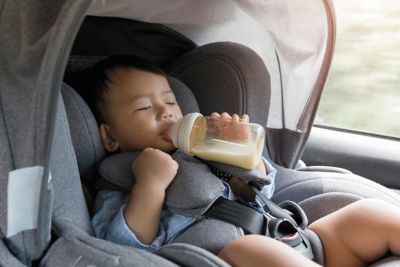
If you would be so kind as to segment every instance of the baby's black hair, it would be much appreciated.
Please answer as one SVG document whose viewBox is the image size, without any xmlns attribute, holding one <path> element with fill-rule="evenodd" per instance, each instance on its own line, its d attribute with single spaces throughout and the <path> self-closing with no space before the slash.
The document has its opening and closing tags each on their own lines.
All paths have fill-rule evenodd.
<svg viewBox="0 0 400 267">
<path fill-rule="evenodd" d="M 161 75 L 167 77 L 164 71 L 150 62 L 142 58 L 131 55 L 115 55 L 106 58 L 98 62 L 80 73 L 75 78 L 71 85 L 77 89 L 94 114 L 97 121 L 100 124 L 105 122 L 104 107 L 105 97 L 110 83 L 112 83 L 112 76 L 118 69 L 135 69 Z"/>
</svg>

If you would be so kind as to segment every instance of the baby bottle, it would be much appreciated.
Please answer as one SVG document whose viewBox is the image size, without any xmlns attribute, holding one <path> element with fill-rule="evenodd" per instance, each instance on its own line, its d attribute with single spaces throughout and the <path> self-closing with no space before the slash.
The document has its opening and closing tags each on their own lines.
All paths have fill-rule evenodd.
<svg viewBox="0 0 400 267">
<path fill-rule="evenodd" d="M 265 134 L 264 129 L 261 125 L 253 123 L 235 122 L 218 118 L 212 118 L 209 116 L 204 116 L 199 113 L 189 113 L 174 124 L 169 130 L 169 135 L 174 145 L 184 153 L 188 155 L 195 156 L 202 159 L 220 162 L 248 169 L 254 168 L 260 160 L 265 140 Z"/>
</svg>

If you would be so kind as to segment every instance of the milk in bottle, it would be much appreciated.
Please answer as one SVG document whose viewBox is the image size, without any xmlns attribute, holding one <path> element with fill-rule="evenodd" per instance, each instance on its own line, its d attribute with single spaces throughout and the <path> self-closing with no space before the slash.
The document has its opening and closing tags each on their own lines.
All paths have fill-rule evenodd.
<svg viewBox="0 0 400 267">
<path fill-rule="evenodd" d="M 260 125 L 253 123 L 234 122 L 217 118 L 212 118 L 209 116 L 204 116 L 199 113 L 190 113 L 179 120 L 170 128 L 169 133 L 170 137 L 175 146 L 187 155 L 196 156 L 202 159 L 220 162 L 248 169 L 254 168 L 260 160 L 265 140 L 265 135 L 264 128 Z"/>
</svg>

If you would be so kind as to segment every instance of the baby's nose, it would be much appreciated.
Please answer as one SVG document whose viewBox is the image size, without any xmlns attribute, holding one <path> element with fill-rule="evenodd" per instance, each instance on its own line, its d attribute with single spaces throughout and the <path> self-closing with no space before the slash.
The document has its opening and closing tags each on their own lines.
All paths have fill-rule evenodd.
<svg viewBox="0 0 400 267">
<path fill-rule="evenodd" d="M 172 117 L 172 114 L 168 108 L 165 108 L 162 115 L 163 118 L 167 118 Z"/>
</svg>

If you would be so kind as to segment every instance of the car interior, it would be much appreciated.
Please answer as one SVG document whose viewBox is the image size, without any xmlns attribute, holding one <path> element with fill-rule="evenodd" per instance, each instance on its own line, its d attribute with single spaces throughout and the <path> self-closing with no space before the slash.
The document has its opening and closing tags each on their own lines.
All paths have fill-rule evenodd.
<svg viewBox="0 0 400 267">
<path fill-rule="evenodd" d="M 167 47 L 176 53 L 168 59 L 160 60 L 159 65 L 164 67 L 168 74 L 178 79 L 188 86 L 193 94 L 194 100 L 190 101 L 183 99 L 179 103 L 197 102 L 200 110 L 203 114 L 226 111 L 239 114 L 244 113 L 249 114 L 253 121 L 262 125 L 266 124 L 265 116 L 268 112 L 268 106 L 270 90 L 265 90 L 269 85 L 269 75 L 260 58 L 246 48 L 234 43 L 224 42 L 210 44 L 198 47 L 184 37 L 169 29 L 165 34 L 175 41 L 177 37 L 170 37 L 173 33 L 179 36 L 179 45 L 172 42 Z M 276 204 L 290 199 L 300 204 L 305 211 L 310 222 L 311 222 L 360 198 L 372 196 L 386 199 L 390 201 L 397 201 L 398 197 L 394 192 L 388 193 L 384 187 L 355 175 L 344 168 L 312 165 L 298 167 L 295 171 L 277 166 L 278 172 L 276 183 L 276 190 L 273 198 Z M 73 78 L 74 71 L 78 71 L 103 57 L 117 53 L 134 53 L 143 56 L 143 52 L 138 48 L 133 48 L 137 41 L 118 42 L 120 46 L 113 52 L 105 49 L 111 49 L 106 40 L 117 40 L 122 39 L 115 30 L 117 28 L 134 36 L 144 43 L 146 39 L 140 36 L 141 27 L 148 28 L 154 31 L 152 35 L 163 35 L 164 26 L 160 25 L 154 25 L 141 22 L 115 18 L 94 17 L 86 18 L 77 37 L 72 50 L 65 80 L 68 85 L 68 74 Z M 146 54 L 155 62 L 159 62 L 151 56 L 163 54 L 166 58 L 169 51 L 164 51 L 167 37 L 163 36 L 163 47 L 152 47 L 146 46 Z M 71 138 L 75 148 L 83 147 L 82 140 L 82 134 L 71 131 L 71 136 L 75 135 L 79 138 Z M 99 36 L 92 30 L 100 25 L 104 31 Z M 179 56 L 176 48 L 172 49 L 173 45 L 186 48 L 181 51 Z M 115 36 L 103 40 L 105 31 Z M 99 45 L 95 50 L 92 44 L 93 40 L 99 44 L 104 44 L 104 48 Z M 205 243 L 196 245 L 212 251 Z M 102 148 L 102 144 L 98 143 L 94 147 Z M 183 110 L 190 110 L 191 104 L 188 108 L 184 105 Z M 104 151 L 100 151 L 96 155 L 104 155 Z M 146 37 L 151 33 L 146 29 Z M 66 112 L 68 116 L 69 109 L 67 104 Z M 179 241 L 183 242 L 186 238 L 182 237 Z M 70 120 L 70 125 L 77 124 Z M 96 128 L 91 131 L 96 134 Z M 134 34 L 135 28 L 139 32 Z M 238 96 L 236 99 L 230 96 Z M 250 61 L 252 66 L 249 70 Z M 80 165 L 79 155 L 77 158 Z M 84 141 L 83 143 L 94 143 Z"/>
<path fill-rule="evenodd" d="M 293 134 L 289 131 L 273 129 L 270 118 L 276 115 L 276 95 L 272 89 L 278 68 L 272 68 L 254 49 L 234 41 L 222 40 L 207 43 L 197 42 L 165 23 L 155 23 L 111 15 L 105 16 L 86 14 L 91 1 L 87 1 L 77 9 L 71 4 L 69 17 L 75 18 L 70 35 L 74 37 L 68 43 L 63 39 L 52 41 L 59 42 L 58 46 L 49 46 L 37 53 L 46 60 L 46 56 L 60 53 L 51 49 L 55 47 L 68 51 L 63 64 L 54 59 L 53 64 L 61 64 L 59 75 L 52 75 L 52 69 L 44 64 L 37 69 L 24 70 L 18 62 L 1 72 L 3 86 L 0 97 L 0 130 L 2 154 L 0 164 L 2 183 L 6 184 L 9 171 L 32 165 L 30 157 L 35 159 L 35 164 L 44 166 L 44 177 L 52 176 L 47 181 L 43 178 L 39 202 L 38 226 L 33 229 L 28 229 L 11 236 L 7 235 L 7 208 L 4 209 L 0 224 L 3 235 L 1 245 L 0 265 L 9 266 L 189 266 L 229 266 L 217 256 L 209 244 L 238 233 L 236 227 L 226 226 L 222 234 L 213 232 L 214 227 L 213 220 L 208 220 L 187 236 L 183 235 L 174 242 L 163 247 L 154 254 L 116 244 L 94 237 L 91 221 L 92 209 L 99 175 L 97 171 L 99 165 L 107 156 L 100 139 L 97 123 L 91 111 L 80 95 L 84 89 L 77 86 L 79 73 L 105 57 L 118 54 L 129 54 L 143 57 L 162 68 L 171 78 L 171 85 L 184 114 L 197 111 L 207 115 L 215 111 L 249 115 L 252 122 L 265 126 L 267 135 L 270 134 L 263 156 L 277 169 L 273 202 L 280 203 L 289 200 L 298 204 L 307 216 L 309 223 L 359 199 L 372 197 L 382 199 L 400 205 L 400 195 L 386 186 L 397 187 L 392 178 L 396 175 L 390 163 L 397 158 L 398 150 L 389 155 L 370 158 L 366 156 L 375 153 L 381 146 L 363 146 L 369 141 L 349 139 L 349 144 L 343 143 L 337 144 L 335 140 L 341 137 L 325 135 L 318 132 Z M 14 70 L 22 75 L 26 72 L 35 86 L 49 89 L 41 91 L 14 89 L 18 79 L 9 74 Z M 396 266 L 400 261 L 397 256 L 389 256 L 369 266 Z M 349 166 L 346 156 L 346 149 L 359 151 L 358 164 Z M 197 238 L 202 241 L 191 245 L 192 236 L 207 231 L 207 238 Z M 311 249 L 315 258 L 324 257 L 321 248 L 317 245 Z M 0 41 L 15 38 L 23 43 L 15 32 L 1 37 Z M 9 2 L 3 6 L 3 12 L 19 9 Z M 332 156 L 325 144 L 338 147 L 336 155 Z M 325 79 L 320 77 L 329 70 L 329 65 L 316 75 L 321 79 L 322 88 Z M 314 93 L 310 98 L 317 109 L 319 93 Z M 388 169 L 383 174 L 389 180 L 373 179 L 381 174 L 381 169 Z M 27 117 L 33 120 L 22 127 L 18 124 Z M 0 27 L 1 32 L 10 32 L 8 23 Z M 2 62 L 15 56 L 15 52 L 2 57 Z M 7 203 L 7 192 L 6 188 L 0 203 Z M 35 128 L 36 140 L 26 133 Z M 313 116 L 312 111 L 307 117 L 311 127 Z M 34 45 L 32 50 L 26 49 L 28 54 L 36 51 Z M 40 96 L 45 94 L 47 99 L 41 102 Z M 27 57 L 28 64 L 36 59 Z M 101 4 L 95 1 L 92 7 Z M 12 44 L 7 47 L 11 51 Z"/>
</svg>

